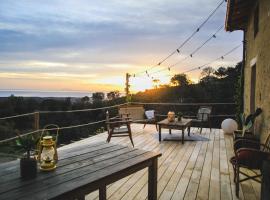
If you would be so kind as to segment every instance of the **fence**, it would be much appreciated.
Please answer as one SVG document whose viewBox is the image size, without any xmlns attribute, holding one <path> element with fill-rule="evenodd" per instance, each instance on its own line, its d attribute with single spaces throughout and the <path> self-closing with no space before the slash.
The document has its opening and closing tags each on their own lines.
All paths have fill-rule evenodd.
<svg viewBox="0 0 270 200">
<path fill-rule="evenodd" d="M 166 115 L 168 111 L 181 112 L 187 116 L 195 116 L 197 111 L 200 106 L 212 106 L 212 111 L 211 118 L 213 127 L 219 128 L 219 125 L 224 118 L 235 118 L 235 103 L 151 103 L 133 102 L 131 103 L 127 103 L 104 107 L 87 109 L 76 110 L 62 111 L 38 111 L 31 113 L 22 114 L 13 116 L 4 117 L 0 118 L 0 120 L 7 120 L 29 116 L 33 116 L 34 121 L 33 124 L 33 128 L 34 130 L 21 134 L 21 136 L 26 136 L 32 134 L 36 134 L 41 132 L 40 126 L 41 124 L 41 116 L 47 114 L 68 114 L 72 113 L 93 112 L 102 112 L 104 117 L 103 119 L 96 121 L 87 122 L 87 123 L 64 126 L 60 127 L 60 130 L 74 129 L 88 126 L 93 125 L 103 124 L 106 120 L 105 111 L 114 109 L 113 114 L 114 116 L 117 112 L 117 109 L 122 106 L 135 105 L 139 105 L 143 106 L 145 110 L 153 109 L 160 114 Z M 18 138 L 18 136 L 14 136 L 9 138 L 6 138 L 0 141 L 0 144 L 6 143 L 14 140 Z M 45 129 L 49 131 L 55 129 Z"/>
</svg>

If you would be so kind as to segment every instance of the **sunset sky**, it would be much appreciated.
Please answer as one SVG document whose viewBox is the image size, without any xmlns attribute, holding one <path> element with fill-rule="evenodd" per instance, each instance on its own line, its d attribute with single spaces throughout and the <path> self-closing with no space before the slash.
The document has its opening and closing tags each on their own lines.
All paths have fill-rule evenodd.
<svg viewBox="0 0 270 200">
<path fill-rule="evenodd" d="M 58 0 L 50 1 L 28 0 L 12 1 L 0 0 L 0 90 L 14 90 L 18 89 L 37 90 L 65 90 L 94 91 L 108 91 L 116 89 L 123 91 L 126 71 L 131 74 L 144 71 L 156 64 L 178 47 L 202 22 L 217 5 L 221 0 L 105 0 L 101 1 L 73 0 Z M 227 33 L 223 30 L 195 55 L 176 66 L 172 70 L 154 74 L 154 78 L 160 79 L 161 83 L 165 83 L 169 81 L 168 73 L 175 74 L 206 63 L 224 54 L 242 41 L 242 32 Z M 225 21 L 226 2 L 200 31 L 182 50 L 180 54 L 173 56 L 161 66 L 151 71 L 156 71 L 178 61 L 188 55 L 215 32 Z M 143 73 L 141 77 L 131 78 L 132 90 L 136 91 L 152 87 L 151 79 Z M 214 62 L 213 67 L 233 65 L 242 59 L 242 49 L 240 48 L 222 61 Z M 200 71 L 196 71 L 188 74 L 192 80 L 196 81 L 199 77 Z"/>
</svg>

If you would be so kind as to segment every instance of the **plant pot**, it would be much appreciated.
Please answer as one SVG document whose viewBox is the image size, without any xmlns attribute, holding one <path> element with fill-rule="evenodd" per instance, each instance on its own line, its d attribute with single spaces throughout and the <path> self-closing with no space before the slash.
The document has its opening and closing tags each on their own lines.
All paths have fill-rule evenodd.
<svg viewBox="0 0 270 200">
<path fill-rule="evenodd" d="M 21 158 L 20 161 L 20 172 L 21 178 L 25 180 L 35 178 L 37 174 L 37 163 L 36 159 L 32 158 L 28 159 L 29 158 Z"/>
</svg>

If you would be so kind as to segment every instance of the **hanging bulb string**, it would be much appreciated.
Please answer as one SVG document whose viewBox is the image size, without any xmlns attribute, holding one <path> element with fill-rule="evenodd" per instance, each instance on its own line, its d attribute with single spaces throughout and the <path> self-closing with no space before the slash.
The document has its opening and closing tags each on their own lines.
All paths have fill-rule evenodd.
<svg viewBox="0 0 270 200">
<path fill-rule="evenodd" d="M 221 26 L 212 34 L 211 35 L 209 38 L 198 47 L 194 50 L 193 49 L 192 53 L 188 55 L 179 61 L 177 61 L 177 62 L 173 64 L 168 67 L 164 68 L 157 71 L 155 71 L 149 74 L 151 75 L 159 73 L 163 71 L 169 70 L 168 69 L 169 67 L 170 71 L 172 68 L 181 63 L 189 58 L 194 56 L 195 54 L 196 53 L 204 46 L 214 38 L 218 37 L 216 36 L 224 27 L 224 25 Z M 193 56 L 190 56 L 191 55 Z"/>
<path fill-rule="evenodd" d="M 184 42 L 182 42 L 178 48 L 172 52 L 167 56 L 155 65 L 149 68 L 148 67 L 148 72 L 149 71 L 159 66 L 176 53 L 180 53 L 180 51 L 184 46 L 186 44 L 198 33 L 201 29 L 209 20 L 217 11 L 222 5 L 227 0 L 221 0 L 216 7 L 201 24 L 196 29 Z M 136 73 L 134 73 L 135 76 L 145 73 L 146 70 Z"/>
<path fill-rule="evenodd" d="M 201 69 L 202 69 L 217 61 L 221 59 L 223 60 L 224 58 L 235 51 L 240 47 L 243 45 L 241 44 L 240 44 L 236 46 L 221 56 L 216 58 L 216 59 L 213 60 L 198 67 L 196 67 L 189 69 L 185 71 L 182 71 L 181 74 L 183 74 L 187 73 Z M 172 75 L 166 75 L 164 76 L 159 76 L 162 77 L 167 77 Z"/>
</svg>

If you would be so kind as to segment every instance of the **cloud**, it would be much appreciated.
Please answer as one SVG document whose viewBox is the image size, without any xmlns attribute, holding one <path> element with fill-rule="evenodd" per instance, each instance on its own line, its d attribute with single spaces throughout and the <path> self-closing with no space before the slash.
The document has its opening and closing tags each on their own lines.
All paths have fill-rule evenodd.
<svg viewBox="0 0 270 200">
<path fill-rule="evenodd" d="M 143 70 L 157 63 L 178 47 L 198 26 L 215 7 L 219 1 L 215 0 L 147 0 L 143 1 L 131 0 L 113 0 L 95 1 L 79 0 L 75 1 L 69 0 L 42 1 L 37 0 L 30 0 L 26 1 L 1 1 L 0 12 L 0 75 L 11 73 L 20 74 L 31 79 L 30 75 L 43 74 L 50 74 L 53 79 L 55 74 L 60 76 L 75 77 L 82 77 L 90 75 L 95 77 L 96 82 L 100 84 L 104 78 L 115 77 L 123 77 L 126 72 L 133 73 Z M 194 58 L 184 63 L 186 67 L 198 65 L 217 56 L 234 46 L 242 40 L 242 33 L 227 33 L 223 32 L 218 37 L 199 52 Z M 226 6 L 225 3 L 200 31 L 183 49 L 181 56 L 177 55 L 172 57 L 165 65 L 169 65 L 177 61 L 182 56 L 187 55 L 213 33 L 220 25 L 224 24 Z M 229 63 L 240 61 L 241 54 L 230 58 Z M 174 71 L 178 72 L 185 68 L 180 65 Z"/>
</svg>

